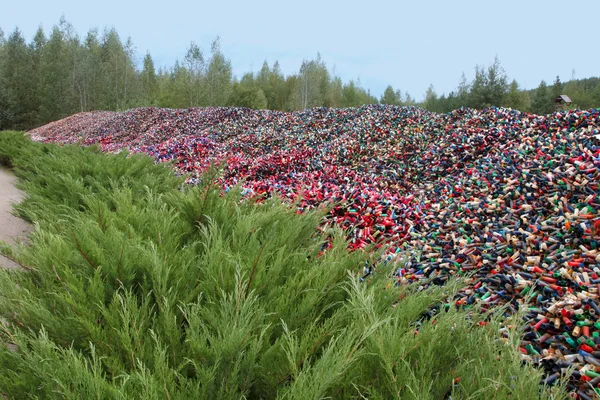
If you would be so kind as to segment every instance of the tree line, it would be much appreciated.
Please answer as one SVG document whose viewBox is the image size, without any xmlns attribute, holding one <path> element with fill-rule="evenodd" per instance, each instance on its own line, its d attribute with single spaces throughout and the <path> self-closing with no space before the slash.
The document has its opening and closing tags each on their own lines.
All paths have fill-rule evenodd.
<svg viewBox="0 0 600 400">
<path fill-rule="evenodd" d="M 499 105 L 541 113 L 552 112 L 555 95 L 566 93 L 574 100 L 574 107 L 588 108 L 600 105 L 600 78 L 572 80 L 564 84 L 558 79 L 551 87 L 542 82 L 536 90 L 523 91 L 515 80 L 509 81 L 497 58 L 487 69 L 477 66 L 474 81 L 468 82 L 464 74 L 458 88 L 449 94 L 438 96 L 431 85 L 422 102 L 418 103 L 410 95 L 388 86 L 379 100 L 362 86 L 359 79 L 345 82 L 328 68 L 320 56 L 303 61 L 297 73 L 284 76 L 277 61 L 271 66 L 265 61 L 259 71 L 245 73 L 239 78 L 233 75 L 231 63 L 222 52 L 219 37 L 213 41 L 208 52 L 204 52 L 196 43 L 192 42 L 182 60 L 175 62 L 170 68 L 156 68 L 151 55 L 146 53 L 140 66 L 131 37 L 123 41 L 115 29 L 91 29 L 83 38 L 78 35 L 71 24 L 63 17 L 48 34 L 40 27 L 28 44 L 18 27 L 7 37 L 0 27 L 0 129 L 28 129 L 78 112 L 94 110 L 121 110 L 141 106 L 153 106 L 179 108 L 202 106 L 233 106 L 290 111 L 316 107 L 356 107 L 366 104 L 419 105 L 432 111 L 445 112 L 464 106 L 480 108 L 492 105 Z"/>
<path fill-rule="evenodd" d="M 257 73 L 248 72 L 239 79 L 233 75 L 231 63 L 222 52 L 219 37 L 212 42 L 209 52 L 205 53 L 196 43 L 191 43 L 183 59 L 169 68 L 156 68 L 151 55 L 146 53 L 139 68 L 132 38 L 123 41 L 115 29 L 92 29 L 83 37 L 78 36 L 72 25 L 63 17 L 47 36 L 40 26 L 29 44 L 17 27 L 7 38 L 0 28 L 0 129 L 14 128 L 25 129 L 80 112 L 94 110 L 121 110 L 141 106 L 153 106 L 179 108 L 202 106 L 236 106 L 284 110 L 288 111 L 320 106 L 337 107 L 353 107 L 378 101 L 356 81 L 344 82 L 330 72 L 319 55 L 313 60 L 304 60 L 298 73 L 284 76 L 277 61 L 271 67 L 266 61 Z"/>
<path fill-rule="evenodd" d="M 573 109 L 586 109 L 600 107 L 600 78 L 595 77 L 578 80 L 573 78 L 564 84 L 558 75 L 550 86 L 543 79 L 537 88 L 530 90 L 523 90 L 515 79 L 510 80 L 496 57 L 493 63 L 486 68 L 482 66 L 475 66 L 475 78 L 469 83 L 463 73 L 458 87 L 447 95 L 438 96 L 433 87 L 429 87 L 425 95 L 425 99 L 420 105 L 425 109 L 438 112 L 447 112 L 462 107 L 483 108 L 493 106 L 502 106 L 538 114 L 547 114 L 555 111 L 555 99 L 559 96 L 565 94 L 572 100 L 572 104 L 561 106 Z M 389 86 L 385 93 L 391 94 L 393 89 Z"/>
</svg>

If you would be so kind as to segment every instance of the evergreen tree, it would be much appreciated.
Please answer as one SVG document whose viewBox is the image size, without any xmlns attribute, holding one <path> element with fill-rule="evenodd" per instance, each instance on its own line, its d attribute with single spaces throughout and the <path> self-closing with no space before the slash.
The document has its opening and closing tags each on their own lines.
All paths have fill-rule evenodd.
<svg viewBox="0 0 600 400">
<path fill-rule="evenodd" d="M 416 100 L 409 94 L 411 93 L 406 92 L 404 97 L 403 104 L 408 106 L 412 106 L 416 105 Z"/>
<path fill-rule="evenodd" d="M 63 16 L 47 35 L 40 26 L 29 45 L 18 30 L 7 38 L 0 28 L 0 128 L 27 128 L 61 118 L 80 111 L 97 110 L 122 110 L 136 106 L 157 105 L 165 107 L 214 106 L 227 105 L 290 111 L 316 107 L 347 107 L 378 102 L 370 92 L 362 87 L 359 80 L 344 82 L 335 74 L 335 66 L 331 73 L 318 53 L 315 59 L 303 61 L 297 74 L 284 76 L 277 61 L 271 66 L 265 61 L 251 83 L 245 74 L 235 85 L 230 62 L 221 51 L 219 37 L 211 44 L 211 57 L 206 60 L 199 46 L 192 42 L 182 61 L 156 72 L 151 54 L 145 54 L 138 70 L 135 46 L 130 37 L 123 43 L 115 29 L 105 29 L 100 38 L 97 29 L 91 29 L 82 40 Z M 528 110 L 531 96 L 534 108 L 539 112 L 552 112 L 554 98 L 561 94 L 567 94 L 573 101 L 572 107 L 585 109 L 600 106 L 600 78 L 575 79 L 562 83 L 558 77 L 552 86 L 543 90 L 523 91 L 515 80 L 509 82 L 497 56 L 488 68 L 477 65 L 473 82 L 468 82 L 463 72 L 456 90 L 440 97 L 428 90 L 422 106 L 435 111 L 444 112 L 465 106 L 480 108 L 502 105 L 522 110 Z M 408 94 L 388 86 L 379 100 L 382 104 L 415 105 L 415 100 Z"/>
<path fill-rule="evenodd" d="M 139 95 L 137 78 L 139 77 L 135 67 L 136 61 L 136 49 L 132 39 L 128 37 L 124 45 L 124 66 L 123 83 L 124 81 L 123 99 L 121 109 L 126 109 L 135 105 Z"/>
<path fill-rule="evenodd" d="M 158 86 L 154 63 L 150 54 L 151 53 L 146 53 L 143 62 L 143 68 L 141 72 L 141 81 L 143 97 L 145 103 L 149 105 L 153 105 L 156 101 L 157 90 Z"/>
<path fill-rule="evenodd" d="M 476 64 L 475 71 L 475 77 L 471 85 L 471 89 L 469 99 L 469 106 L 476 108 L 483 108 L 485 105 L 486 97 L 485 92 L 487 84 L 487 77 L 483 68 Z"/>
<path fill-rule="evenodd" d="M 274 82 L 272 78 L 272 73 L 267 62 L 264 61 L 260 71 L 257 75 L 256 80 L 258 87 L 261 91 L 267 102 L 267 105 L 262 108 L 272 108 L 276 101 L 275 98 L 276 94 L 275 93 Z M 260 108 L 262 107 L 252 107 L 255 108 Z"/>
<path fill-rule="evenodd" d="M 398 103 L 398 105 L 403 105 L 402 97 L 402 93 L 400 89 L 397 89 L 395 92 L 395 96 Z"/>
<path fill-rule="evenodd" d="M 32 95 L 34 98 L 35 109 L 31 111 L 35 113 L 34 119 L 36 125 L 40 123 L 39 116 L 39 111 L 43 98 L 43 94 L 42 87 L 43 79 L 42 60 L 45 46 L 47 42 L 47 39 L 41 26 L 40 25 L 34 36 L 33 40 L 29 46 L 31 54 L 32 60 L 33 78 L 35 82 L 35 87 Z"/>
<path fill-rule="evenodd" d="M 102 50 L 100 42 L 98 38 L 98 31 L 96 28 L 89 30 L 84 41 L 83 46 L 86 56 L 85 60 L 87 65 L 85 69 L 87 73 L 84 90 L 85 92 L 85 110 L 91 110 L 100 109 L 105 104 L 102 94 L 104 90 L 102 86 Z"/>
<path fill-rule="evenodd" d="M 351 80 L 343 86 L 342 93 L 341 103 L 342 107 L 356 107 L 360 105 L 360 101 L 359 97 L 358 90 L 353 80 Z"/>
<path fill-rule="evenodd" d="M 553 112 L 553 108 L 551 94 L 548 90 L 546 83 L 543 79 L 538 87 L 534 92 L 531 104 L 531 109 L 533 113 L 543 115 Z"/>
<path fill-rule="evenodd" d="M 234 80 L 232 87 L 232 91 L 227 105 L 234 106 L 252 108 L 265 108 L 264 104 L 257 98 L 261 96 L 257 92 L 262 91 L 262 97 L 266 98 L 263 91 L 258 86 L 253 73 L 250 72 L 245 74 L 239 82 Z"/>
<path fill-rule="evenodd" d="M 401 105 L 401 93 L 398 91 L 394 91 L 393 87 L 390 85 L 388 85 L 385 90 L 379 102 L 382 104 L 395 105 Z"/>
<path fill-rule="evenodd" d="M 560 77 L 557 75 L 551 90 L 551 96 L 553 100 L 553 101 L 558 97 L 563 94 L 563 85 L 561 81 L 560 82 Z"/>
<path fill-rule="evenodd" d="M 509 86 L 509 90 L 505 97 L 504 106 L 519 110 L 524 111 L 528 109 L 528 99 L 527 94 L 520 89 L 517 81 L 513 79 Z"/>
<path fill-rule="evenodd" d="M 468 105 L 475 108 L 484 108 L 492 106 L 498 106 L 502 105 L 504 101 L 504 97 L 508 91 L 507 77 L 502 67 L 498 58 L 496 57 L 492 65 L 489 66 L 486 73 L 483 67 L 475 66 L 475 77 L 472 83 L 469 97 Z M 459 92 L 464 94 L 467 86 L 463 81 L 459 87 Z"/>
<path fill-rule="evenodd" d="M 271 85 L 273 92 L 273 104 L 269 103 L 268 106 L 270 109 L 279 110 L 283 110 L 287 102 L 286 85 L 285 77 L 281 71 L 280 65 L 278 61 L 276 61 L 273 66 L 270 76 Z"/>
<path fill-rule="evenodd" d="M 2 65 L 0 83 L 0 128 L 22 128 L 35 123 L 37 111 L 36 90 L 37 85 L 35 72 L 33 68 L 33 61 L 31 53 L 20 30 L 16 28 L 9 36 L 2 46 L 2 57 L 0 58 Z"/>
</svg>

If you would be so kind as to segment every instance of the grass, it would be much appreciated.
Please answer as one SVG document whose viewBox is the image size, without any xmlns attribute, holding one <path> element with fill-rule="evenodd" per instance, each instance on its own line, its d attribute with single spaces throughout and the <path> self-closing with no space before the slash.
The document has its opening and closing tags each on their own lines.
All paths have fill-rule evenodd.
<svg viewBox="0 0 600 400">
<path fill-rule="evenodd" d="M 275 198 L 259 204 L 243 200 L 238 189 L 223 195 L 210 174 L 200 186 L 188 186 L 168 168 L 142 155 L 102 154 L 95 148 L 35 144 L 18 132 L 4 132 L 0 134 L 0 162 L 12 167 L 28 197 L 16 209 L 19 215 L 35 224 L 30 246 L 13 251 L 3 245 L 3 251 L 25 267 L 21 271 L 0 271 L 0 314 L 5 321 L 0 327 L 0 391 L 11 399 L 33 398 L 82 399 L 319 399 L 323 398 L 416 399 L 521 399 L 562 398 L 563 392 L 540 386 L 541 371 L 522 363 L 517 347 L 520 331 L 515 328 L 500 335 L 501 323 L 499 315 L 481 315 L 444 307 L 432 318 L 422 319 L 422 315 L 455 294 L 463 282 L 453 281 L 444 286 L 420 290 L 416 286 L 394 287 L 390 276 L 393 265 L 380 264 L 371 279 L 360 284 L 359 271 L 364 264 L 378 259 L 375 252 L 348 252 L 342 233 L 332 230 L 333 248 L 319 256 L 324 238 L 315 234 L 323 210 L 297 215 Z"/>
</svg>

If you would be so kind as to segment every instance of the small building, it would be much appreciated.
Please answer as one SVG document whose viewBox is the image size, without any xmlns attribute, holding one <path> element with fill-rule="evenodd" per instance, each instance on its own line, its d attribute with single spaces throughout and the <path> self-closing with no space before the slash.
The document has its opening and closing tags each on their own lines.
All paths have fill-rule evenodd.
<svg viewBox="0 0 600 400">
<path fill-rule="evenodd" d="M 566 95 L 560 95 L 555 98 L 555 111 L 557 111 L 565 108 L 570 106 L 572 104 L 572 100 Z"/>
</svg>

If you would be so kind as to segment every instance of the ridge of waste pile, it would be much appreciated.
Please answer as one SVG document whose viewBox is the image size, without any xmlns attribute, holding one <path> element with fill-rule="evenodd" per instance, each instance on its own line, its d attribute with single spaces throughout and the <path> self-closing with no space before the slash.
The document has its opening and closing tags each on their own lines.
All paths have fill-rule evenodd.
<svg viewBox="0 0 600 400">
<path fill-rule="evenodd" d="M 515 311 L 529 300 L 522 346 L 523 357 L 546 368 L 547 383 L 553 383 L 568 366 L 576 366 L 570 388 L 582 398 L 590 398 L 600 391 L 600 218 L 599 213 L 600 109 L 564 111 L 542 116 L 496 107 L 480 110 L 462 108 L 446 114 L 431 113 L 416 107 L 372 106 L 341 109 L 318 108 L 292 113 L 231 108 L 202 108 L 182 109 L 140 108 L 122 112 L 84 112 L 30 131 L 32 139 L 44 142 L 98 144 L 105 151 L 114 152 L 124 149 L 148 154 L 160 162 L 172 162 L 177 172 L 189 174 L 188 182 L 195 183 L 212 163 L 225 162 L 221 183 L 225 190 L 241 182 L 245 194 L 260 198 L 275 193 L 298 204 L 299 211 L 332 201 L 332 209 L 323 222 L 322 228 L 335 225 L 348 229 L 349 247 L 358 250 L 371 244 L 387 247 L 387 262 L 397 262 L 396 280 L 400 283 L 423 281 L 439 284 L 454 275 L 473 274 L 472 283 L 453 301 L 462 306 L 481 304 L 484 310 L 500 303 Z"/>
</svg>

